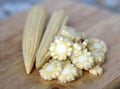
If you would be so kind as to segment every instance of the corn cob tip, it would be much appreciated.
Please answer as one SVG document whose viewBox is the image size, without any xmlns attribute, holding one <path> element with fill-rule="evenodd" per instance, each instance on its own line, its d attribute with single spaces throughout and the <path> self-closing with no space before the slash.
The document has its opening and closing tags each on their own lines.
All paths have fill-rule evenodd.
<svg viewBox="0 0 120 89">
<path fill-rule="evenodd" d="M 27 64 L 25 61 L 25 69 L 27 74 L 30 74 L 31 70 L 32 72 L 33 65 L 32 64 L 27 62 Z"/>
<path fill-rule="evenodd" d="M 36 68 L 36 69 L 40 69 L 42 65 L 41 64 L 43 63 L 36 62 L 36 66 L 35 64 Z"/>
<path fill-rule="evenodd" d="M 39 67 L 39 65 L 37 61 L 36 63 L 36 69 L 40 68 Z"/>
<path fill-rule="evenodd" d="M 41 65 L 45 65 L 43 64 L 48 61 L 51 57 L 49 52 L 46 53 L 46 54 L 42 59 L 40 63 L 38 62 L 36 62 L 36 68 L 39 69 L 43 66 Z"/>
<path fill-rule="evenodd" d="M 30 74 L 31 71 L 30 68 L 26 67 L 26 73 L 29 74 Z"/>
</svg>

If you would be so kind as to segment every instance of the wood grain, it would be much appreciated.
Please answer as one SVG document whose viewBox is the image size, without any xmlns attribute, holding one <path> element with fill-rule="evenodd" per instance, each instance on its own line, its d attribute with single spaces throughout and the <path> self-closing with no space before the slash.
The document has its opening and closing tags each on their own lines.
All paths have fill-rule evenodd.
<svg viewBox="0 0 120 89">
<path fill-rule="evenodd" d="M 87 73 L 84 73 L 84 75 L 82 78 L 70 83 L 64 84 L 62 84 L 55 80 L 53 81 L 45 81 L 40 78 L 38 73 L 35 69 L 30 76 L 25 73 L 25 71 L 23 61 L 21 46 L 22 38 L 22 34 L 27 13 L 27 12 L 20 13 L 5 20 L 1 21 L 0 22 L 0 89 L 97 89 L 103 89 L 101 88 L 110 89 L 119 88 L 120 82 L 120 54 L 119 56 L 120 48 L 120 16 L 103 10 L 97 9 L 93 7 L 82 4 L 79 4 L 71 1 L 55 0 L 50 0 L 42 4 L 47 8 L 48 8 L 50 14 L 55 10 L 59 9 L 63 9 L 68 13 L 70 17 L 69 18 L 68 25 L 75 27 L 78 30 L 86 33 L 91 37 L 96 37 L 101 39 L 105 41 L 108 45 L 109 50 L 108 51 L 106 57 L 106 61 L 103 66 L 104 68 L 104 74 L 101 76 L 96 77 L 91 75 Z"/>
</svg>

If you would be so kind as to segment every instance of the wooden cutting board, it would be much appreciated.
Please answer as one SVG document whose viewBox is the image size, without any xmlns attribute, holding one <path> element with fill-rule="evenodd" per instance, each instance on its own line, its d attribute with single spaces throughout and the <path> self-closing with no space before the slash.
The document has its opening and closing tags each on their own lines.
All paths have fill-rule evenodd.
<svg viewBox="0 0 120 89">
<path fill-rule="evenodd" d="M 22 42 L 22 35 L 24 24 L 26 18 L 27 12 L 20 13 L 5 20 L 1 21 L 0 22 L 0 89 L 103 89 L 101 88 L 108 89 L 115 89 L 119 88 L 120 89 L 120 42 L 120 16 L 116 14 L 111 13 L 107 11 L 101 10 L 96 8 L 71 1 L 55 0 L 50 0 L 42 4 L 47 8 L 48 8 L 50 14 L 55 10 L 59 9 L 63 9 L 69 14 L 69 18 L 68 25 L 75 27 L 78 30 L 86 33 L 91 37 L 95 37 L 99 38 L 103 40 L 107 43 L 108 47 L 108 51 L 106 57 L 106 61 L 103 66 L 104 68 L 104 74 L 101 76 L 94 76 L 87 73 L 86 74 L 85 72 L 83 77 L 73 82 L 65 84 L 62 84 L 55 80 L 53 81 L 46 81 L 40 78 L 40 77 L 37 71 L 35 70 L 29 75 L 28 76 L 25 72 L 23 61 L 21 46 Z"/>
</svg>

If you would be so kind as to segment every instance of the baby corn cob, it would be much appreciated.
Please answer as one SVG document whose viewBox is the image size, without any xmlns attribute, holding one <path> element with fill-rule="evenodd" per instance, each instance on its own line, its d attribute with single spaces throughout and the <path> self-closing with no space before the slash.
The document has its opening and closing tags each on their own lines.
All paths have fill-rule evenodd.
<svg viewBox="0 0 120 89">
<path fill-rule="evenodd" d="M 101 65 L 105 60 L 105 54 L 102 52 L 91 52 L 91 54 L 94 58 L 95 65 Z"/>
<path fill-rule="evenodd" d="M 78 75 L 78 72 L 76 67 L 72 64 L 67 61 L 63 63 L 63 69 L 61 73 L 58 77 L 58 80 L 60 80 L 60 82 L 64 83 L 69 82 L 75 80 L 75 79 Z"/>
<path fill-rule="evenodd" d="M 98 65 L 95 66 L 89 70 L 89 73 L 97 76 L 98 75 L 102 75 L 103 73 L 103 68 Z"/>
<path fill-rule="evenodd" d="M 54 12 L 48 24 L 44 35 L 39 48 L 37 53 L 36 62 L 36 68 L 40 68 L 44 63 L 46 61 L 43 57 L 45 56 L 48 51 L 49 46 L 51 42 L 52 42 L 54 38 L 57 34 L 61 27 L 65 24 L 67 20 L 67 16 L 64 11 L 58 11 Z"/>
<path fill-rule="evenodd" d="M 88 49 L 93 52 L 93 51 L 106 53 L 107 51 L 107 46 L 105 42 L 99 39 L 93 38 L 91 39 L 89 39 L 88 44 Z"/>
<path fill-rule="evenodd" d="M 56 60 L 52 60 L 54 59 L 50 60 L 47 64 L 46 62 L 44 66 L 43 64 L 43 66 L 39 71 L 39 72 L 41 76 L 41 78 L 45 79 L 46 80 L 51 80 L 57 78 L 60 74 L 62 70 L 62 63 Z"/>
<path fill-rule="evenodd" d="M 25 66 L 25 68 L 28 75 L 31 71 L 33 67 L 35 59 L 35 55 L 38 48 L 43 34 L 46 21 L 47 17 L 47 13 L 46 9 L 40 6 L 35 6 L 31 8 L 27 18 L 26 23 L 24 29 L 23 41 L 22 46 L 24 60 Z"/>
<path fill-rule="evenodd" d="M 77 67 L 82 70 L 83 69 L 88 70 L 94 65 L 94 61 L 92 55 L 91 57 L 91 53 L 86 50 L 88 49 L 83 49 L 85 50 L 78 52 L 80 53 L 76 52 L 78 53 L 71 57 L 71 59 L 72 63 Z"/>
<path fill-rule="evenodd" d="M 73 28 L 71 27 L 65 26 L 64 25 L 59 33 L 64 37 L 67 37 L 68 38 L 74 42 L 79 42 L 87 38 L 87 35 L 83 33 L 79 32 Z"/>
<path fill-rule="evenodd" d="M 68 39 L 61 36 L 56 36 L 54 41 L 51 43 L 49 48 L 50 54 L 51 55 L 53 59 L 62 60 L 66 60 L 67 57 L 71 55 L 72 51 L 72 41 Z"/>
</svg>

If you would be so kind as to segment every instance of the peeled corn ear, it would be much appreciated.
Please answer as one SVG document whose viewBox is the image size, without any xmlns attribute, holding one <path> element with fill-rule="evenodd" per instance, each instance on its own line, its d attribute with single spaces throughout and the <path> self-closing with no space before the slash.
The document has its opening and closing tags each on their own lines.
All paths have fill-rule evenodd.
<svg viewBox="0 0 120 89">
<path fill-rule="evenodd" d="M 61 27 L 65 24 L 67 20 L 67 16 L 64 11 L 58 11 L 54 12 L 48 24 L 45 32 L 40 45 L 39 49 L 37 53 L 36 62 L 36 68 L 40 68 L 44 63 L 44 62 L 47 60 L 43 58 L 46 54 L 48 51 L 49 46 L 51 42 L 52 42 L 54 38 L 57 34 Z"/>
<path fill-rule="evenodd" d="M 33 6 L 30 10 L 25 24 L 23 36 L 23 40 L 22 47 L 24 60 L 25 66 L 25 68 L 28 75 L 31 71 L 33 67 L 35 59 L 37 48 L 38 50 L 39 45 L 43 35 L 45 25 L 47 17 L 47 13 L 46 9 L 40 6 Z"/>
</svg>

